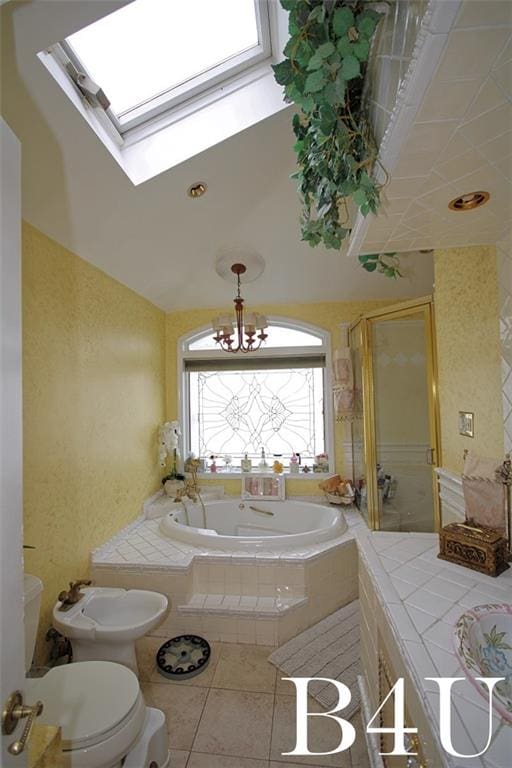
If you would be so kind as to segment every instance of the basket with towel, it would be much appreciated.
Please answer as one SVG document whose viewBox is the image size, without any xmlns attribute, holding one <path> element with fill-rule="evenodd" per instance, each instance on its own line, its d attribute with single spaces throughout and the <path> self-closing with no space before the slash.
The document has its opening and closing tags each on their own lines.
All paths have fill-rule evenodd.
<svg viewBox="0 0 512 768">
<path fill-rule="evenodd" d="M 465 523 L 453 523 L 443 527 L 440 532 L 440 550 L 439 557 L 487 574 L 493 576 L 497 576 L 509 567 L 508 562 L 510 555 L 510 525 L 509 504 L 510 459 L 508 455 L 502 465 L 497 460 L 480 457 L 465 451 L 462 481 L 465 506 Z"/>
</svg>

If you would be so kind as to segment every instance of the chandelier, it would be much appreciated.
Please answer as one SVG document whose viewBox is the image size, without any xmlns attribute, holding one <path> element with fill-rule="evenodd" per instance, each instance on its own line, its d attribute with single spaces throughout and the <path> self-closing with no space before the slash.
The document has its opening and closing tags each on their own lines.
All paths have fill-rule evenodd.
<svg viewBox="0 0 512 768">
<path fill-rule="evenodd" d="M 212 322 L 212 326 L 215 332 L 214 341 L 226 352 L 241 352 L 245 353 L 257 350 L 269 335 L 265 333 L 268 323 L 265 316 L 254 312 L 244 314 L 244 300 L 240 295 L 241 277 L 247 270 L 246 266 L 241 263 L 236 263 L 231 266 L 231 272 L 237 277 L 237 294 L 234 299 L 235 309 L 235 316 L 224 314 L 215 317 Z"/>
</svg>

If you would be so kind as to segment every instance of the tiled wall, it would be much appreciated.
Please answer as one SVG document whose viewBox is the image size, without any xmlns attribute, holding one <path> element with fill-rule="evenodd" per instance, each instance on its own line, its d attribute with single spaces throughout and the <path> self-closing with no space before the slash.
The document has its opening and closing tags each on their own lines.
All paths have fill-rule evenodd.
<svg viewBox="0 0 512 768">
<path fill-rule="evenodd" d="M 508 239 L 504 239 L 497 243 L 498 280 L 499 290 L 500 337 L 503 410 L 504 436 L 504 446 L 506 452 L 512 452 L 512 233 Z"/>
<path fill-rule="evenodd" d="M 234 642 L 275 646 L 281 644 L 357 597 L 357 551 L 355 541 L 352 539 L 300 565 L 263 563 L 246 566 L 235 563 L 193 563 L 187 568 L 170 570 L 165 568 L 150 569 L 93 565 L 91 570 L 95 583 L 100 586 L 155 590 L 168 596 L 170 611 L 162 624 L 153 631 L 154 636 L 170 638 L 183 632 L 204 633 L 210 641 Z M 278 605 L 280 594 L 283 602 L 290 601 L 290 608 L 286 610 L 269 610 L 266 603 Z M 206 600 L 215 596 L 225 598 L 221 610 L 215 600 Z M 254 606 L 248 604 L 247 597 L 256 599 Z M 194 598 L 202 599 L 202 604 L 195 605 Z"/>
</svg>

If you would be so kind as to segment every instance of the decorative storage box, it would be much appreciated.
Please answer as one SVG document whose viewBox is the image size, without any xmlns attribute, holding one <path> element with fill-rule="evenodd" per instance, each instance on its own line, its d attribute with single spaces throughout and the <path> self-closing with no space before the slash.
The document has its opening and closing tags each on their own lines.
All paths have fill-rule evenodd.
<svg viewBox="0 0 512 768">
<path fill-rule="evenodd" d="M 277 500 L 284 500 L 285 496 L 285 480 L 282 475 L 272 474 L 247 474 L 242 479 L 242 491 L 241 495 L 242 499 Z"/>
<path fill-rule="evenodd" d="M 480 529 L 457 523 L 452 523 L 443 527 L 439 533 L 440 547 L 439 558 L 458 564 L 494 577 L 506 570 L 509 566 L 507 562 L 508 556 L 508 545 L 506 540 L 499 532 L 489 529 Z"/>
</svg>

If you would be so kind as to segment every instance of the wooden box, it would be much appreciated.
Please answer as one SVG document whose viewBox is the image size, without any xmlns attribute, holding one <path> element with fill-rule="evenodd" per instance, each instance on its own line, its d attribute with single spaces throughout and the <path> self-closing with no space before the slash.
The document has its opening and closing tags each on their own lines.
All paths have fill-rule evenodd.
<svg viewBox="0 0 512 768">
<path fill-rule="evenodd" d="M 508 568 L 508 544 L 506 539 L 498 532 L 491 529 L 475 528 L 464 524 L 452 523 L 443 527 L 439 533 L 440 547 L 439 558 L 458 564 L 491 576 L 496 577 Z"/>
</svg>

